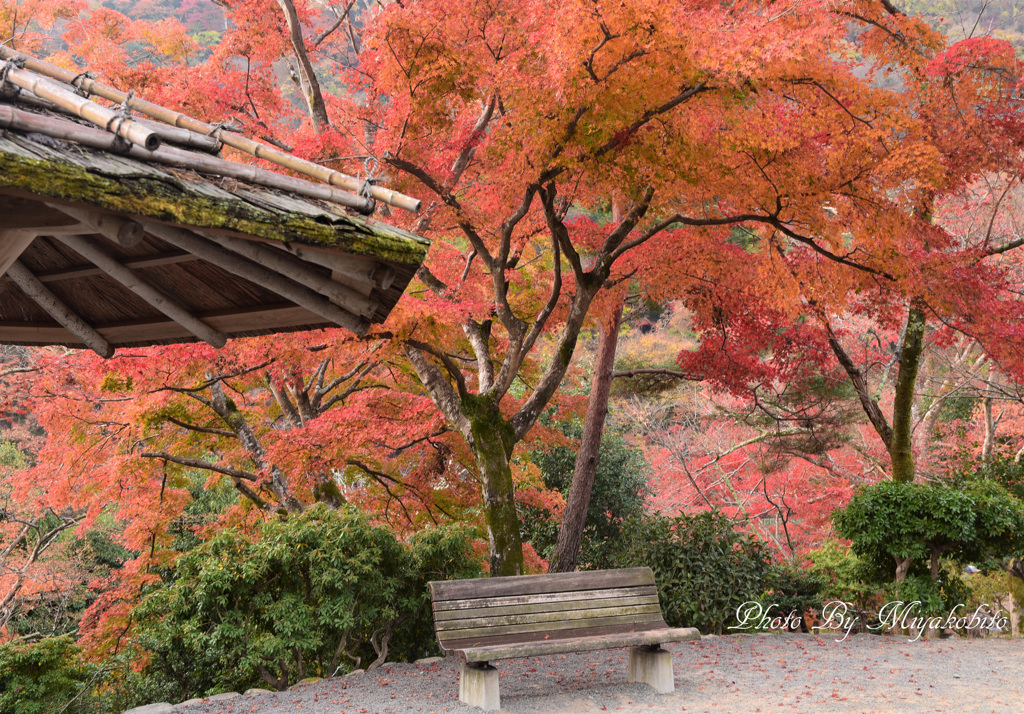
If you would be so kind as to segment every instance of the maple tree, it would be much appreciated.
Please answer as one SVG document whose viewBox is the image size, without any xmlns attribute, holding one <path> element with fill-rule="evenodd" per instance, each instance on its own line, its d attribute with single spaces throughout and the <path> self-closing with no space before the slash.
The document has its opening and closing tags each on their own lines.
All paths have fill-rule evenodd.
<svg viewBox="0 0 1024 714">
<path fill-rule="evenodd" d="M 1019 321 L 1011 254 L 1022 243 L 1001 229 L 1012 189 L 1019 179 L 1020 124 L 1015 90 L 1020 68 L 1009 44 L 981 37 L 947 46 L 923 24 L 888 7 L 843 11 L 869 27 L 857 40 L 878 74 L 901 70 L 904 84 L 895 100 L 903 105 L 903 132 L 897 144 L 887 129 L 879 132 L 881 116 L 838 95 L 850 111 L 849 120 L 877 138 L 881 150 L 872 168 L 878 178 L 899 177 L 898 184 L 865 194 L 845 191 L 819 206 L 819 214 L 833 226 L 815 225 L 814 231 L 832 237 L 838 253 L 829 256 L 784 239 L 783 231 L 747 230 L 707 237 L 730 246 L 717 255 L 725 260 L 681 281 L 675 289 L 694 313 L 694 322 L 705 333 L 699 349 L 678 355 L 681 372 L 708 378 L 717 388 L 754 401 L 754 410 L 777 421 L 779 436 L 790 438 L 821 431 L 820 414 L 814 414 L 814 381 L 847 381 L 885 449 L 895 480 L 914 480 L 915 410 L 919 402 L 915 389 L 926 343 L 948 344 L 959 332 L 986 355 L 975 354 L 975 367 L 986 362 L 1010 375 L 1018 373 L 1019 339 L 1006 326 Z M 949 220 L 950 208 L 968 200 L 989 213 L 981 223 Z M 880 363 L 881 386 L 892 376 L 891 417 L 885 414 L 868 372 Z M 944 396 L 925 406 L 928 423 L 938 418 Z M 784 397 L 788 391 L 806 398 L 803 408 Z M 859 336 L 856 353 L 843 342 Z M 871 211 L 858 210 L 858 202 L 870 202 Z M 900 241 L 885 242 L 894 233 Z"/>
<path fill-rule="evenodd" d="M 824 223 L 813 218 L 833 194 L 844 193 L 879 156 L 871 147 L 880 132 L 892 133 L 904 119 L 885 114 L 889 98 L 854 79 L 850 67 L 827 54 L 842 39 L 841 27 L 826 8 L 802 6 L 783 18 L 767 7 L 748 5 L 740 12 L 686 5 L 658 9 L 586 3 L 563 8 L 556 19 L 539 22 L 527 11 L 507 17 L 491 4 L 447 10 L 432 2 L 388 7 L 363 46 L 374 88 L 389 100 L 374 137 L 389 164 L 425 185 L 435 201 L 416 227 L 423 231 L 443 220 L 454 223 L 467 250 L 464 261 L 431 262 L 424 282 L 443 300 L 487 288 L 484 310 L 477 312 L 462 298 L 464 340 L 452 355 L 453 338 L 422 340 L 419 321 L 406 322 L 405 351 L 437 407 L 473 447 L 484 482 L 485 513 L 492 544 L 492 572 L 519 572 L 518 535 L 509 462 L 514 443 L 523 438 L 562 380 L 588 310 L 604 284 L 630 274 L 629 255 L 677 225 L 718 225 L 746 221 L 768 224 L 837 263 L 852 263 L 794 227 L 795 220 Z M 522 315 L 508 270 L 539 258 L 546 245 L 527 238 L 546 233 L 551 246 L 550 299 L 545 303 L 527 291 L 529 311 Z M 849 144 L 821 141 L 822 126 L 846 126 L 849 112 L 830 89 L 878 106 L 881 127 L 871 132 L 849 131 Z M 554 345 L 547 365 L 519 400 L 507 398 L 521 367 L 545 330 Z M 616 192 L 623 196 L 622 220 L 604 227 L 583 219 L 567 220 L 569 207 L 594 205 Z M 437 134 L 451 136 L 461 127 L 472 139 L 458 151 L 438 151 Z M 721 44 L 705 34 L 696 53 L 689 32 L 722 27 Z M 677 244 L 663 240 L 662 266 L 681 263 Z M 841 156 L 846 165 L 824 176 L 816 167 Z M 525 64 L 518 39 L 530 35 L 529 53 L 543 58 Z M 448 27 L 450 22 L 460 31 L 456 48 L 446 44 Z M 563 281 L 572 292 L 557 316 Z M 416 64 L 402 64 L 409 47 L 416 47 Z M 665 144 L 689 148 L 674 156 L 663 153 Z M 452 109 L 483 104 L 478 116 Z M 666 13 L 685 12 L 688 22 L 671 22 Z M 802 77 L 810 55 L 818 76 Z M 876 170 L 871 177 L 891 187 L 893 180 Z M 779 61 L 758 62 L 766 51 Z M 521 73 L 495 71 L 515 64 Z M 790 62 L 802 61 L 798 75 Z M 865 210 L 858 220 L 874 220 Z"/>
<path fill-rule="evenodd" d="M 739 307 L 755 298 L 787 321 L 795 310 L 782 304 L 814 270 L 828 276 L 829 295 L 811 295 L 819 312 L 842 308 L 849 290 L 870 288 L 872 280 L 918 276 L 905 235 L 927 236 L 912 208 L 929 202 L 939 154 L 904 96 L 856 78 L 845 24 L 852 16 L 871 26 L 851 48 L 880 55 L 911 71 L 971 74 L 960 53 L 938 54 L 942 38 L 884 3 L 798 4 L 781 13 L 772 3 L 725 8 L 693 3 L 568 3 L 552 18 L 545 3 L 382 3 L 367 9 L 343 2 L 323 5 L 245 0 L 224 6 L 233 25 L 205 60 L 192 64 L 202 51 L 180 23 L 132 21 L 107 8 L 81 15 L 67 26 L 68 53 L 54 59 L 83 61 L 114 83 L 213 120 L 238 118 L 268 139 L 323 162 L 354 155 L 378 158 L 404 190 L 422 195 L 428 208 L 409 225 L 436 241 L 420 277 L 427 291 L 403 302 L 381 337 L 398 343 L 427 396 L 472 454 L 480 477 L 494 574 L 522 572 L 512 453 L 554 397 L 568 369 L 581 330 L 604 287 L 644 273 L 663 278 L 662 295 L 704 270 L 727 271 L 707 263 L 745 260 L 750 255 L 728 242 L 729 230 L 701 231 L 699 227 L 743 223 L 768 246 L 757 266 L 743 265 L 745 276 L 769 274 L 776 296 L 761 290 L 733 303 Z M 577 211 L 606 205 L 612 195 L 622 204 L 621 220 L 601 225 Z M 956 81 L 984 105 L 988 84 Z M 289 66 L 295 90 L 278 85 L 275 66 Z M 983 44 L 975 50 L 1006 64 L 1000 48 Z M 942 137 L 950 154 L 968 135 Z M 788 279 L 770 265 L 776 259 L 790 267 Z M 848 234 L 858 240 L 856 251 L 845 251 Z M 938 95 L 921 106 L 941 109 Z M 956 126 L 939 116 L 932 125 Z M 921 93 L 939 91 L 923 81 Z M 341 92 L 324 92 L 326 80 Z"/>
<path fill-rule="evenodd" d="M 936 480 L 975 458 L 995 468 L 1024 459 L 1019 318 L 1020 131 L 1017 80 L 1022 70 L 1009 45 L 981 36 L 954 44 L 886 2 L 704 4 L 570 1 L 557 9 L 540 2 L 226 0 L 215 38 L 146 4 L 133 15 L 61 1 L 0 4 L 0 24 L 16 46 L 101 74 L 106 81 L 215 122 L 233 122 L 265 140 L 331 166 L 350 167 L 424 199 L 423 214 L 386 216 L 434 240 L 428 261 L 387 323 L 360 341 L 340 331 L 236 341 L 219 353 L 199 345 L 123 351 L 110 363 L 60 350 L 39 351 L 40 371 L 23 374 L 24 402 L 48 433 L 29 461 L 4 474 L 3 495 L 16 494 L 2 545 L 43 520 L 80 533 L 111 517 L 132 554 L 116 576 L 97 580 L 81 631 L 94 652 L 122 649 L 137 604 L 184 552 L 226 526 L 255 541 L 265 524 L 354 503 L 404 536 L 427 524 L 462 520 L 485 523 L 493 575 L 544 566 L 521 540 L 518 505 L 564 517 L 552 569 L 574 568 L 588 508 L 585 472 L 595 466 L 609 393 L 627 384 L 649 396 L 677 378 L 689 383 L 662 399 L 616 401 L 610 418 L 627 429 L 653 466 L 654 505 L 673 512 L 720 511 L 714 531 L 733 537 L 736 522 L 794 565 L 829 535 L 831 509 L 849 499 L 859 484 L 884 478 Z M 581 413 L 583 399 L 563 387 L 590 379 L 591 398 L 569 503 L 543 484 L 529 451 L 540 442 L 570 443 L 547 421 Z M 651 365 L 633 341 L 626 369 L 614 370 L 626 295 L 675 305 L 665 318 L 684 336 L 657 347 L 669 357 Z M 669 520 L 642 521 L 633 535 L 688 573 L 669 537 Z M 12 563 L 29 577 L 0 580 L 38 593 L 48 575 L 39 559 Z M 600 346 L 593 370 L 575 354 L 593 329 Z"/>
</svg>

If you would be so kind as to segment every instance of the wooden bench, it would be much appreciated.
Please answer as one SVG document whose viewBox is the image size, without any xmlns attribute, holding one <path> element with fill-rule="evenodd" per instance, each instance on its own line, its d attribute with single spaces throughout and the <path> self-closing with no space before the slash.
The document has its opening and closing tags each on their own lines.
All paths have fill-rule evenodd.
<svg viewBox="0 0 1024 714">
<path fill-rule="evenodd" d="M 628 569 L 429 582 L 436 632 L 443 653 L 463 658 L 459 689 L 461 702 L 493 711 L 501 706 L 497 670 L 488 662 L 511 658 L 631 646 L 628 682 L 645 682 L 663 694 L 675 690 L 670 653 L 660 648 L 663 643 L 700 639 L 699 631 L 693 628 L 669 628 L 662 618 L 652 569 L 644 567 Z"/>
</svg>

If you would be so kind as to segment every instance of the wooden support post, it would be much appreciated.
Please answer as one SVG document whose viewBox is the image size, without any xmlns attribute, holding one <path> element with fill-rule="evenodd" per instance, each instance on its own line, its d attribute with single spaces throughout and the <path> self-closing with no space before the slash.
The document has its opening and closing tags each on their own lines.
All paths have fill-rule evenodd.
<svg viewBox="0 0 1024 714">
<path fill-rule="evenodd" d="M 219 348 L 226 344 L 227 337 L 200 320 L 172 299 L 143 281 L 130 270 L 119 263 L 104 251 L 81 236 L 62 236 L 58 239 L 86 259 L 93 263 L 108 275 L 158 310 L 210 345 Z"/>
<path fill-rule="evenodd" d="M 369 323 L 347 311 L 306 287 L 296 283 L 265 267 L 252 262 L 217 245 L 189 231 L 176 227 L 147 222 L 143 225 L 146 231 L 178 248 L 189 252 L 201 259 L 226 271 L 263 287 L 331 322 L 361 335 L 367 331 Z"/>
<path fill-rule="evenodd" d="M 33 241 L 36 237 L 36 232 L 31 230 L 0 230 L 0 275 L 5 274 L 10 266 L 14 263 Z"/>
<path fill-rule="evenodd" d="M 671 653 L 657 645 L 632 647 L 630 651 L 628 683 L 646 683 L 662 694 L 674 692 L 674 686 Z"/>
<path fill-rule="evenodd" d="M 289 278 L 326 297 L 349 312 L 361 317 L 370 318 L 376 312 L 377 304 L 367 297 L 351 289 L 333 281 L 330 277 L 299 263 L 296 259 L 254 241 L 202 231 L 201 235 L 228 250 Z"/>
<path fill-rule="evenodd" d="M 25 294 L 31 298 L 69 332 L 102 357 L 108 358 L 113 355 L 114 349 L 109 342 L 49 290 L 18 260 L 14 260 L 7 269 L 7 275 Z"/>
<path fill-rule="evenodd" d="M 47 204 L 52 208 L 61 212 L 81 222 L 120 247 L 129 248 L 139 245 L 144 235 L 143 227 L 138 222 L 112 215 L 95 212 L 77 207 Z"/>
</svg>

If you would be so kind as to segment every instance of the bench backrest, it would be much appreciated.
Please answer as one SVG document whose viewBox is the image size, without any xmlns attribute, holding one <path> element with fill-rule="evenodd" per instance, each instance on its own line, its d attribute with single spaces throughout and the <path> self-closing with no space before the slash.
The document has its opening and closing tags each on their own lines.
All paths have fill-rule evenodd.
<svg viewBox="0 0 1024 714">
<path fill-rule="evenodd" d="M 440 646 L 446 654 L 469 648 L 642 631 L 667 627 L 661 615 L 654 576 L 649 567 L 626 569 L 430 582 L 435 625 Z"/>
</svg>

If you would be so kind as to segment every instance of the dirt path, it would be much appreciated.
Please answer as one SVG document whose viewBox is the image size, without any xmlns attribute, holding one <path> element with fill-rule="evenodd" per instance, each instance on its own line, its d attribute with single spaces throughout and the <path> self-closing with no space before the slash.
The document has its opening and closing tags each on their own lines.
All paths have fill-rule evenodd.
<svg viewBox="0 0 1024 714">
<path fill-rule="evenodd" d="M 499 662 L 503 712 L 711 712 L 715 713 L 782 712 L 957 712 L 1024 712 L 1024 639 L 944 640 L 910 643 L 898 637 L 858 635 L 838 644 L 830 636 L 788 635 L 737 635 L 672 646 L 676 684 L 675 694 L 659 696 L 645 686 L 626 684 L 627 649 Z M 182 709 L 182 714 L 427 714 L 480 712 L 457 703 L 457 664 L 451 659 L 427 665 L 397 664 L 372 672 L 318 682 L 278 694 L 267 694 L 195 705 Z"/>
</svg>

